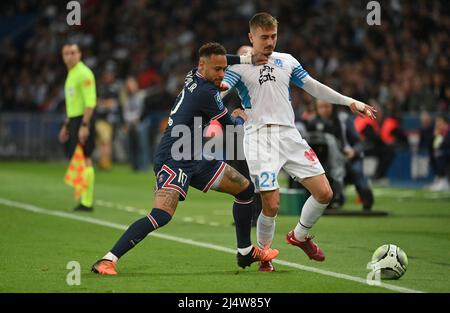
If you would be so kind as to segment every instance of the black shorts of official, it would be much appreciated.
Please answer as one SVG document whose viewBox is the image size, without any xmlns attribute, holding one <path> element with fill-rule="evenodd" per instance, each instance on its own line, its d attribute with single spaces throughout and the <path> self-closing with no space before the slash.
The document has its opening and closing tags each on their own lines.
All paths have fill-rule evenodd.
<svg viewBox="0 0 450 313">
<path fill-rule="evenodd" d="M 65 147 L 66 156 L 70 159 L 72 156 L 78 143 L 79 143 L 78 134 L 82 121 L 82 116 L 70 118 L 68 127 L 69 133 L 69 140 L 66 142 Z M 95 119 L 96 118 L 92 117 L 89 126 L 89 135 L 84 145 L 82 146 L 85 157 L 91 157 L 92 154 L 95 148 Z"/>
<path fill-rule="evenodd" d="M 161 188 L 176 190 L 179 194 L 179 200 L 184 201 L 187 195 L 189 186 L 191 186 L 206 193 L 220 176 L 224 170 L 226 165 L 224 162 L 216 160 L 182 161 L 177 161 L 170 159 L 162 164 L 155 165 L 156 183 L 156 190 L 163 189 Z"/>
</svg>

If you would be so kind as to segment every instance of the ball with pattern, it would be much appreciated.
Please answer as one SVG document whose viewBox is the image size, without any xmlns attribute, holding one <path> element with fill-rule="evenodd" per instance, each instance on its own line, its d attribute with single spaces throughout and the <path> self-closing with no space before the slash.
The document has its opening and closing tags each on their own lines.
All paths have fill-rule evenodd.
<svg viewBox="0 0 450 313">
<path fill-rule="evenodd" d="M 398 279 L 403 276 L 407 269 L 408 265 L 408 259 L 406 253 L 399 247 L 395 245 L 391 244 L 386 244 L 377 248 L 373 254 L 371 262 L 373 268 L 375 272 L 380 270 L 380 279 L 387 280 Z"/>
</svg>

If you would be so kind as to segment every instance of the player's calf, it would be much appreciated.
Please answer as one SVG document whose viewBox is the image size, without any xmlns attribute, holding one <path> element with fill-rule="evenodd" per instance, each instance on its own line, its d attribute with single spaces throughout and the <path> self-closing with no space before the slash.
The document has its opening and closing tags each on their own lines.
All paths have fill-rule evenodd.
<svg viewBox="0 0 450 313">
<path fill-rule="evenodd" d="M 254 192 L 254 186 L 252 182 L 248 182 L 248 186 L 242 191 L 235 196 L 235 200 L 233 204 L 233 216 L 235 224 L 238 252 L 242 254 L 246 254 L 250 251 L 252 246 L 251 239 L 251 229 L 252 211 L 253 205 L 252 207 Z"/>
<path fill-rule="evenodd" d="M 157 208 L 154 208 L 149 215 L 138 220 L 130 226 L 127 230 L 118 241 L 111 251 L 117 258 L 119 258 L 135 246 L 142 240 L 151 232 L 165 225 L 170 221 L 172 216 L 165 211 Z"/>
<path fill-rule="evenodd" d="M 149 215 L 134 222 L 119 239 L 111 250 L 100 260 L 95 263 L 92 267 L 92 272 L 107 275 L 116 275 L 115 266 L 119 258 L 133 248 L 151 232 L 165 225 L 170 221 L 172 216 L 165 211 L 157 208 L 154 208 Z"/>
</svg>

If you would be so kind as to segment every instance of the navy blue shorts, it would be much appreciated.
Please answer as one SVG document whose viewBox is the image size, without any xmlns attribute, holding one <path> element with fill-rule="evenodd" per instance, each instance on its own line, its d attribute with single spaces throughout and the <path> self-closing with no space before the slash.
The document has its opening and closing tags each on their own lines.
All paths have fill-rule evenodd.
<svg viewBox="0 0 450 313">
<path fill-rule="evenodd" d="M 216 160 L 206 161 L 208 160 L 182 162 L 173 160 L 169 160 L 162 165 L 155 166 L 156 180 L 156 190 L 163 188 L 172 189 L 178 191 L 180 195 L 180 202 L 185 200 L 189 186 L 191 186 L 206 193 L 225 169 L 226 163 Z"/>
</svg>

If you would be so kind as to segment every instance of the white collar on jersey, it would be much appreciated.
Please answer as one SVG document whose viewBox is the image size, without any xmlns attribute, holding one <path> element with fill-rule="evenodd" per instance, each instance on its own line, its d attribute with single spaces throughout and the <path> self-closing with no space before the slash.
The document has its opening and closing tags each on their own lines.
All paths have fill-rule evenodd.
<svg viewBox="0 0 450 313">
<path fill-rule="evenodd" d="M 197 76 L 203 79 L 205 79 L 205 78 L 201 73 L 200 74 L 198 70 L 196 73 Z"/>
</svg>

